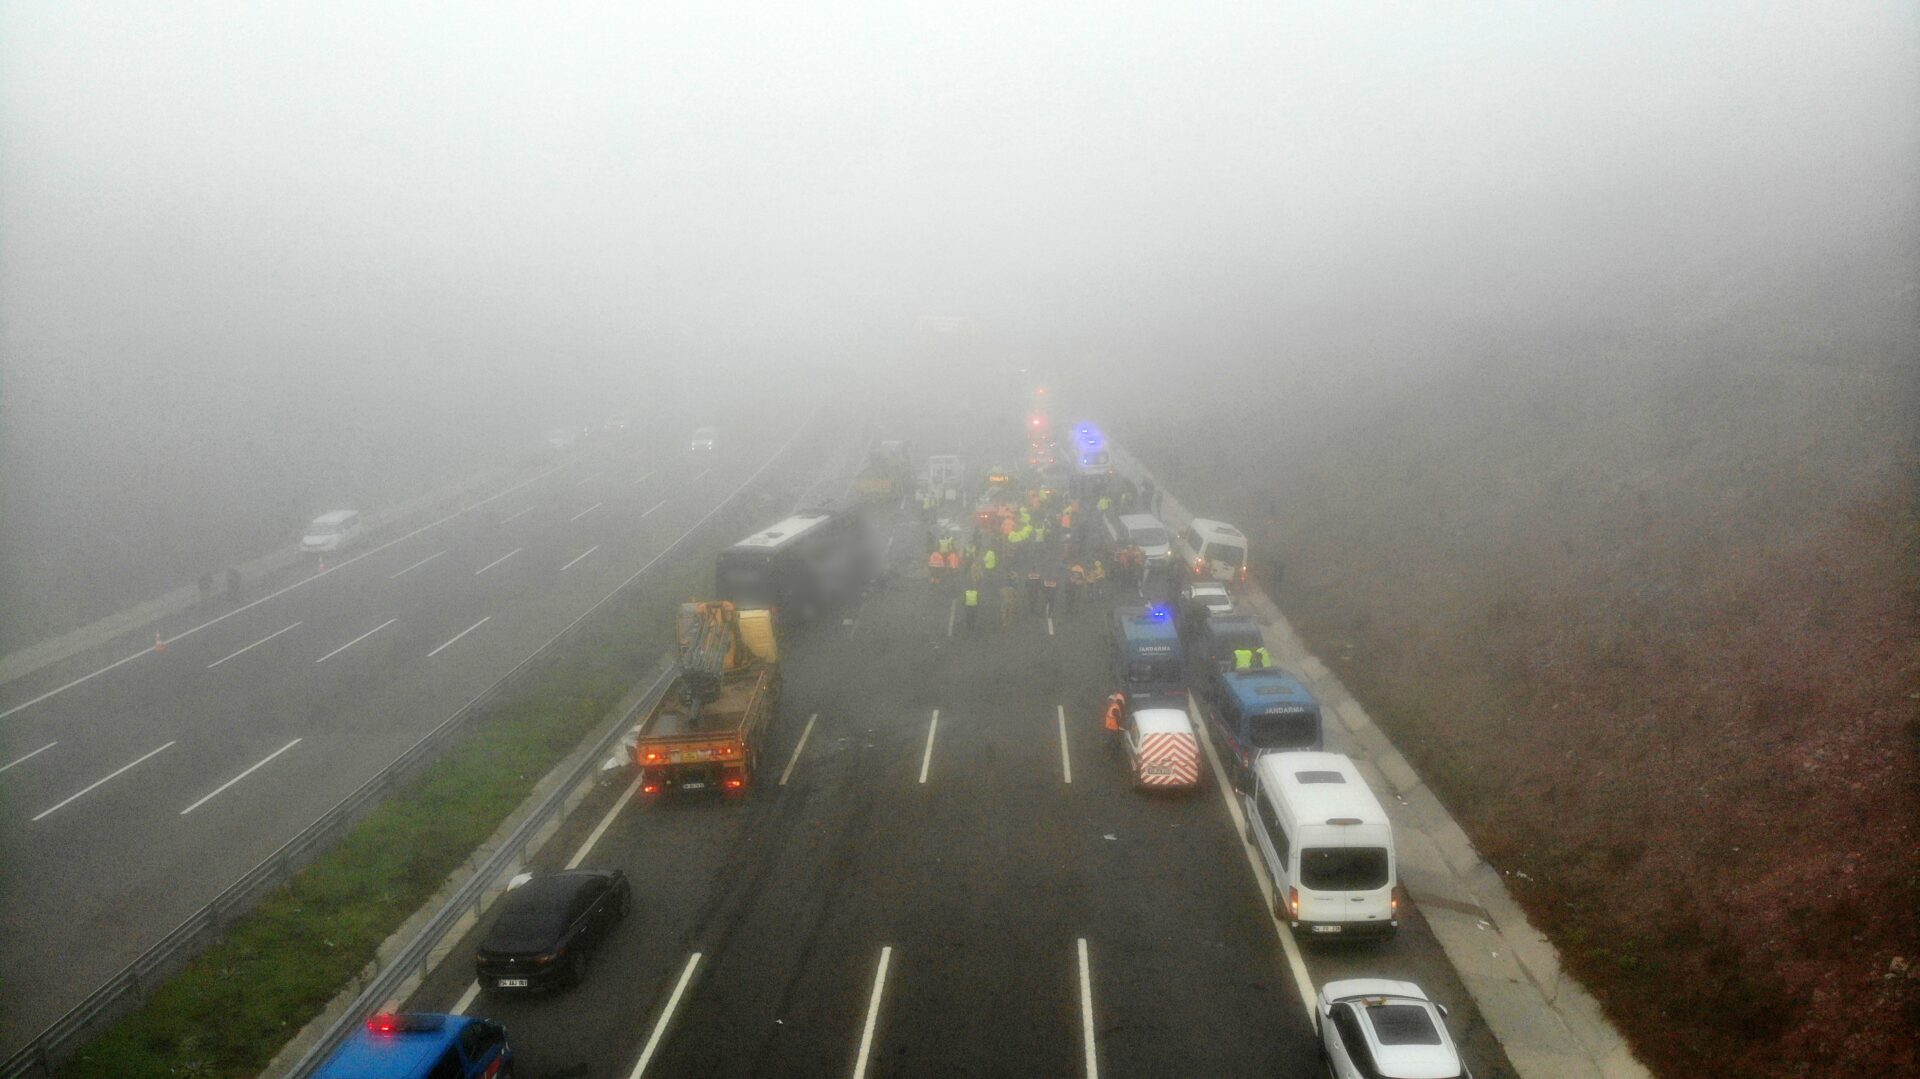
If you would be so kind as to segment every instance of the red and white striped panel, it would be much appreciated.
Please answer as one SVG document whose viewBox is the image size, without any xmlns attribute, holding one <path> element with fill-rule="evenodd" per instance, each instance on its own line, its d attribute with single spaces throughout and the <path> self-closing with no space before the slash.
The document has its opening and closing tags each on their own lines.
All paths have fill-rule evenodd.
<svg viewBox="0 0 1920 1079">
<path fill-rule="evenodd" d="M 1143 735 L 1138 761 L 1138 779 L 1142 786 L 1165 786 L 1169 787 L 1192 786 L 1197 784 L 1200 770 L 1198 746 L 1192 734 L 1162 734 Z"/>
</svg>

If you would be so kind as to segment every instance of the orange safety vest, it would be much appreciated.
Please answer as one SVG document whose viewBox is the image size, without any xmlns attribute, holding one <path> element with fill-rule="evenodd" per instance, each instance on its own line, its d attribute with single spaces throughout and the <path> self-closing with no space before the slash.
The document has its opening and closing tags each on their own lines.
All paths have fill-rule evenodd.
<svg viewBox="0 0 1920 1079">
<path fill-rule="evenodd" d="M 930 570 L 937 571 L 944 568 L 944 560 L 941 554 L 937 551 L 929 554 L 927 563 Z"/>
<path fill-rule="evenodd" d="M 958 551 L 949 551 L 946 555 L 945 564 L 948 569 L 957 571 L 960 567 L 961 563 L 961 557 Z"/>
</svg>

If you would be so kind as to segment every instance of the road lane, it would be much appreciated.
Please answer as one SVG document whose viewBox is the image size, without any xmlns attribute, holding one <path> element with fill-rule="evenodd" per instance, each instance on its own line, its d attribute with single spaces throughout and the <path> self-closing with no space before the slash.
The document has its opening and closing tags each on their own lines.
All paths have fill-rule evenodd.
<svg viewBox="0 0 1920 1079">
<path fill-rule="evenodd" d="M 511 525 L 529 558 L 540 554 L 545 569 L 476 579 L 458 567 L 489 546 L 497 553 L 505 522 L 480 513 L 441 529 L 433 556 L 395 546 L 303 589 L 277 589 L 277 599 L 169 648 L 167 652 L 97 679 L 0 724 L 0 751 L 23 755 L 57 741 L 61 748 L 11 772 L 0 792 L 0 815 L 23 823 L 113 762 L 150 749 L 159 740 L 178 743 L 173 750 L 37 825 L 34 833 L 0 828 L 0 855 L 19 870 L 0 879 L 0 902 L 10 930 L 0 958 L 34 994 L 10 994 L 4 1009 L 5 1033 L 14 1042 L 33 1032 L 415 741 L 421 733 L 658 556 L 763 462 L 744 458 L 725 461 L 707 484 L 678 484 L 674 512 L 640 522 L 637 503 L 609 499 L 591 520 L 522 517 Z M 309 741 L 273 767 L 276 782 L 240 782 L 181 820 L 181 806 L 298 736 Z M 289 612 L 302 623 L 297 646 L 267 648 L 208 674 L 206 664 L 285 625 Z M 425 668 L 425 653 L 484 615 L 494 621 Z M 563 577 L 554 567 L 579 549 L 584 534 L 599 554 Z"/>
</svg>

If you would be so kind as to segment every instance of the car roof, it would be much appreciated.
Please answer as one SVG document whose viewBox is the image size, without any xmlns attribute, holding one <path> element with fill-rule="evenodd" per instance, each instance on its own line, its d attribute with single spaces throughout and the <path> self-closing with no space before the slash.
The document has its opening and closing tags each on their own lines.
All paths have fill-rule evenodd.
<svg viewBox="0 0 1920 1079">
<path fill-rule="evenodd" d="M 1230 523 L 1212 519 L 1192 518 L 1189 526 L 1197 533 L 1204 536 L 1237 541 L 1244 546 L 1245 538 L 1243 533 Z"/>
<path fill-rule="evenodd" d="M 1217 595 L 1228 596 L 1229 592 L 1225 584 L 1217 581 L 1200 581 L 1189 585 L 1189 592 L 1194 595 Z"/>
<path fill-rule="evenodd" d="M 320 515 L 313 520 L 313 524 L 335 524 L 357 515 L 359 511 L 351 510 L 334 510 Z"/>
<path fill-rule="evenodd" d="M 567 906 L 590 882 L 608 877 L 607 871 L 574 870 L 537 875 L 507 893 L 500 905 L 500 910 L 483 943 L 518 945 L 537 945 L 557 937 L 567 924 Z"/>
<path fill-rule="evenodd" d="M 1120 515 L 1119 520 L 1123 525 L 1130 527 L 1156 527 L 1165 528 L 1164 524 L 1154 515 L 1147 513 L 1131 513 Z"/>
<path fill-rule="evenodd" d="M 1295 677 L 1283 670 L 1275 668 L 1228 671 L 1221 677 L 1243 711 L 1250 714 L 1260 714 L 1274 708 L 1295 709 L 1319 704 L 1311 692 Z"/>
<path fill-rule="evenodd" d="M 1138 710 L 1133 713 L 1134 724 L 1141 734 L 1181 734 L 1192 735 L 1193 729 L 1186 711 L 1176 708 L 1153 707 Z"/>
<path fill-rule="evenodd" d="M 412 1079 L 417 1075 L 424 1075 L 473 1019 L 463 1016 L 413 1013 L 412 1018 L 441 1020 L 434 1029 L 375 1033 L 364 1024 L 321 1066 L 314 1079 Z"/>
<path fill-rule="evenodd" d="M 1163 610 L 1159 612 L 1157 617 L 1150 615 L 1153 608 L 1137 607 L 1116 607 L 1115 617 L 1126 640 L 1177 639 L 1177 631 L 1168 613 Z"/>
<path fill-rule="evenodd" d="M 1342 754 L 1319 751 L 1298 751 L 1265 754 L 1257 759 L 1256 769 L 1263 783 L 1278 791 L 1289 804 L 1299 807 L 1300 814 L 1307 823 L 1336 820 L 1366 824 L 1389 825 L 1385 811 L 1351 760 Z"/>
<path fill-rule="evenodd" d="M 1355 1009 L 1364 1026 L 1369 1048 L 1382 1074 L 1400 1079 L 1443 1079 L 1461 1074 L 1460 1058 L 1442 1017 L 1424 992 L 1413 983 L 1380 979 L 1354 979 L 1326 984 L 1321 993 L 1328 1003 L 1352 1002 L 1364 1005 Z"/>
</svg>

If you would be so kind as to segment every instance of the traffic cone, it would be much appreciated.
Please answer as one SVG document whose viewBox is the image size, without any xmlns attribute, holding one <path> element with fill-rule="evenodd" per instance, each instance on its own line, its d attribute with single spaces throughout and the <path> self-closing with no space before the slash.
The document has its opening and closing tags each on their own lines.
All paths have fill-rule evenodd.
<svg viewBox="0 0 1920 1079">
<path fill-rule="evenodd" d="M 157 653 L 164 653 L 166 650 L 166 644 L 159 632 L 155 632 L 153 651 Z"/>
</svg>

